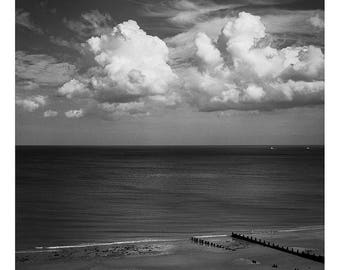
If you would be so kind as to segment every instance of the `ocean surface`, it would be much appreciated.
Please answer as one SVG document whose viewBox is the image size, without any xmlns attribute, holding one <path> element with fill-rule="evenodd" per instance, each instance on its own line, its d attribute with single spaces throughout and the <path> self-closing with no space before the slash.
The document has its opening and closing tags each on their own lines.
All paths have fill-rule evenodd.
<svg viewBox="0 0 340 270">
<path fill-rule="evenodd" d="M 288 146 L 272 149 L 268 146 L 127 146 L 122 147 L 72 146 L 16 146 L 16 250 L 24 250 L 42 247 L 129 240 L 186 237 L 196 234 L 222 233 L 230 230 L 247 229 L 291 228 L 306 226 L 323 225 L 324 221 L 324 148 L 313 146 L 309 149 L 303 146 L 295 147 Z"/>
</svg>

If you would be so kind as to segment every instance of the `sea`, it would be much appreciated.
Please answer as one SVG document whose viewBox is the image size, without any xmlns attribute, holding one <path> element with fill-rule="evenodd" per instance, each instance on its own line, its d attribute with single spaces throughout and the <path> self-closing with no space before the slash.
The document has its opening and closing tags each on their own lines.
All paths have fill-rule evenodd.
<svg viewBox="0 0 340 270">
<path fill-rule="evenodd" d="M 234 230 L 247 230 L 284 228 L 288 229 L 306 226 L 318 226 L 324 224 L 324 146 L 126 146 L 16 146 L 16 251 L 50 247 L 71 246 L 85 244 L 147 239 L 173 239 L 200 234 L 221 234 Z"/>
</svg>

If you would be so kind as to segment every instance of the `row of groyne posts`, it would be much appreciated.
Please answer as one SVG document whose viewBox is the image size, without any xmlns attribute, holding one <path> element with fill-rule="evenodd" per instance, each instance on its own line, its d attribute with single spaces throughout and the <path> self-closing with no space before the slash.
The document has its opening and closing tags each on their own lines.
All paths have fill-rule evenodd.
<svg viewBox="0 0 340 270">
<path fill-rule="evenodd" d="M 197 244 L 209 246 L 218 248 L 227 249 L 229 249 L 223 245 L 216 243 L 210 241 L 195 237 L 191 237 L 191 241 Z"/>
<path fill-rule="evenodd" d="M 268 247 L 288 253 L 292 254 L 308 259 L 319 262 L 324 263 L 324 256 L 313 254 L 309 252 L 302 251 L 285 246 L 276 244 L 271 242 L 259 239 L 255 237 L 248 236 L 236 233 L 233 232 L 231 236 L 234 238 L 246 241 Z"/>
<path fill-rule="evenodd" d="M 271 248 L 284 252 L 299 256 L 308 259 L 319 262 L 324 263 L 324 256 L 313 254 L 309 252 L 302 251 L 285 246 L 269 242 L 269 241 L 262 240 L 255 237 L 245 235 L 232 232 L 231 237 L 249 242 L 254 243 Z M 203 239 L 195 237 L 191 237 L 191 241 L 193 241 L 193 242 L 201 245 L 205 245 L 229 250 L 230 249 L 226 246 L 219 244 Z"/>
</svg>

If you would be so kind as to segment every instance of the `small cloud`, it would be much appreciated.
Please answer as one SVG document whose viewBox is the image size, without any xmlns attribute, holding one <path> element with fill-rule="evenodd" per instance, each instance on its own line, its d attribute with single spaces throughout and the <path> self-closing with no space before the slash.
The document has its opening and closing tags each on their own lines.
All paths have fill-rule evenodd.
<svg viewBox="0 0 340 270">
<path fill-rule="evenodd" d="M 252 101 L 260 101 L 265 95 L 266 94 L 262 87 L 257 86 L 253 84 L 250 84 L 245 90 L 245 98 Z"/>
<path fill-rule="evenodd" d="M 22 80 L 24 81 L 20 81 L 16 82 L 16 88 L 24 90 L 35 90 L 39 88 L 39 84 L 36 83 L 32 81 L 26 80 Z"/>
<path fill-rule="evenodd" d="M 60 37 L 52 36 L 50 36 L 50 42 L 56 45 L 60 46 L 65 47 L 76 50 L 77 51 L 80 53 L 84 53 L 84 49 L 85 50 L 81 43 L 77 42 L 73 40 L 66 40 Z"/>
<path fill-rule="evenodd" d="M 33 96 L 25 98 L 17 98 L 16 101 L 16 105 L 20 106 L 23 110 L 30 112 L 32 112 L 36 110 L 40 107 L 42 107 L 46 105 L 47 103 L 47 96 L 37 95 L 38 96 Z"/>
<path fill-rule="evenodd" d="M 48 118 L 52 117 L 56 117 L 58 114 L 58 112 L 56 111 L 50 110 L 46 110 L 48 111 L 45 111 L 43 115 L 44 115 L 44 117 Z"/>
<path fill-rule="evenodd" d="M 30 13 L 21 9 L 20 9 L 16 11 L 16 24 L 21 26 L 30 30 L 38 33 L 42 35 L 43 31 L 40 27 L 33 23 Z"/>
<path fill-rule="evenodd" d="M 15 67 L 16 77 L 23 80 L 28 80 L 34 83 L 41 85 L 57 86 L 71 79 L 76 72 L 76 68 L 74 65 L 64 62 L 60 62 L 53 57 L 43 54 L 28 54 L 22 51 L 16 51 Z"/>
<path fill-rule="evenodd" d="M 203 18 L 208 16 L 212 12 L 216 12 L 220 10 L 230 9 L 244 5 L 245 4 L 226 4 L 222 5 L 214 3 L 210 1 L 200 1 L 178 0 L 171 0 L 173 1 L 161 2 L 158 4 L 152 3 L 144 5 L 144 10 L 143 15 L 153 17 L 157 17 L 166 18 L 171 23 L 175 25 L 180 25 L 184 26 L 191 25 L 198 22 Z"/>
<path fill-rule="evenodd" d="M 104 103 L 98 104 L 98 108 L 106 112 L 114 114 L 122 115 L 126 115 L 141 114 L 146 113 L 145 109 L 145 105 L 144 102 L 131 102 L 129 103 Z"/>
<path fill-rule="evenodd" d="M 316 15 L 310 18 L 310 23 L 315 27 L 320 29 L 324 29 L 324 20 L 319 16 L 321 15 L 317 14 Z"/>
<path fill-rule="evenodd" d="M 65 96 L 70 99 L 76 97 L 87 97 L 91 94 L 89 89 L 87 88 L 85 84 L 84 84 L 78 80 L 74 79 L 72 79 L 64 84 L 63 86 L 58 89 L 58 94 L 62 96 Z"/>
<path fill-rule="evenodd" d="M 66 112 L 65 111 L 65 116 L 68 118 L 80 118 L 84 116 L 84 112 L 83 109 L 78 109 L 80 110 L 70 110 Z"/>
<path fill-rule="evenodd" d="M 97 10 L 93 10 L 88 12 L 82 13 L 80 20 L 69 20 L 64 17 L 63 22 L 67 28 L 81 37 L 87 38 L 93 35 L 98 35 L 107 33 L 111 31 L 114 24 L 112 17 L 107 13 L 102 13 Z"/>
</svg>

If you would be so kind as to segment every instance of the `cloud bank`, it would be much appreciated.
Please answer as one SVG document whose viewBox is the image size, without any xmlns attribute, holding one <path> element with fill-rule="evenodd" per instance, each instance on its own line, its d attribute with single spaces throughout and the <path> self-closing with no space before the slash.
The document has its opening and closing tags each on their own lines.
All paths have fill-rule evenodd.
<svg viewBox="0 0 340 270">
<path fill-rule="evenodd" d="M 177 46 L 171 49 L 181 52 L 178 61 L 183 61 L 182 65 L 169 65 L 169 50 L 166 44 L 159 38 L 147 35 L 134 21 L 127 21 L 116 26 L 110 34 L 90 38 L 88 42 L 98 66 L 92 69 L 78 80 L 72 79 L 59 88 L 58 93 L 69 98 L 86 98 L 97 104 L 96 108 L 104 113 L 116 114 L 127 113 L 135 114 L 152 110 L 160 104 L 172 106 L 188 104 L 201 111 L 220 111 L 231 110 L 260 111 L 322 104 L 324 89 L 324 55 L 320 48 L 313 46 L 293 46 L 277 49 L 268 42 L 266 28 L 260 17 L 242 11 L 236 17 L 228 18 L 224 26 L 218 30 L 219 34 L 215 40 L 202 31 L 188 37 L 181 35 L 179 39 L 185 39 L 185 45 L 177 40 Z"/>
<path fill-rule="evenodd" d="M 91 57 L 92 66 L 80 74 L 74 65 L 58 61 L 54 58 L 43 54 L 31 55 L 21 51 L 16 53 L 16 75 L 20 82 L 16 87 L 22 89 L 33 90 L 42 85 L 57 87 L 56 95 L 80 109 L 66 111 L 65 116 L 69 118 L 80 118 L 87 115 L 96 115 L 107 119 L 125 116 L 135 116 L 148 115 L 165 108 L 189 107 L 204 112 L 220 112 L 232 110 L 245 111 L 263 111 L 324 104 L 324 59 L 323 48 L 316 42 L 308 44 L 314 35 L 322 39 L 324 23 L 322 13 L 313 11 L 299 11 L 294 14 L 289 11 L 283 11 L 279 14 L 271 14 L 255 15 L 249 12 L 234 12 L 243 5 L 219 5 L 204 1 L 195 3 L 185 0 L 171 2 L 156 9 L 147 9 L 143 12 L 151 17 L 164 17 L 171 24 L 176 25 L 182 29 L 181 33 L 163 40 L 156 36 L 148 35 L 133 19 L 123 22 L 111 28 L 113 21 L 109 15 L 94 11 L 83 13 L 81 21 L 63 20 L 66 26 L 84 40 L 82 48 L 87 50 L 87 57 Z M 43 105 L 31 98 L 19 99 L 17 104 L 32 112 Z M 54 43 L 72 47 L 67 41 L 54 39 Z M 306 36 L 308 32 L 312 33 L 310 38 Z"/>
</svg>

